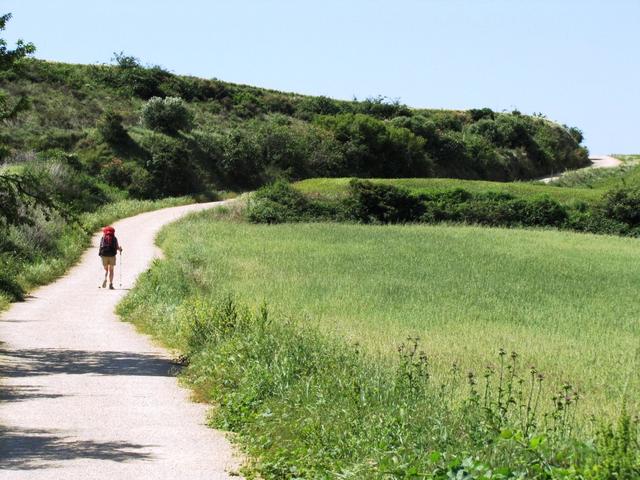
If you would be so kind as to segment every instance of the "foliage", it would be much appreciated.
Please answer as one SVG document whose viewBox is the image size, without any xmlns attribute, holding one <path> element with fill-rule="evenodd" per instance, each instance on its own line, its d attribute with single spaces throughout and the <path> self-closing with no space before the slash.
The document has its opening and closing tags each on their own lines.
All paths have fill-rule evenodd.
<svg viewBox="0 0 640 480">
<path fill-rule="evenodd" d="M 418 197 L 414 196 L 407 190 L 392 186 L 353 179 L 349 184 L 349 197 L 347 201 L 347 210 L 351 218 L 364 223 L 400 223 L 414 221 L 424 213 L 424 204 Z"/>
<path fill-rule="evenodd" d="M 144 104 L 141 113 L 141 120 L 144 126 L 152 130 L 170 135 L 174 135 L 181 131 L 188 131 L 192 128 L 193 116 L 181 98 L 173 97 L 159 98 L 161 97 L 153 97 Z"/>
<path fill-rule="evenodd" d="M 616 221 L 622 222 L 632 228 L 640 227 L 640 187 L 633 187 L 629 188 L 620 188 L 609 191 L 604 197 L 603 206 L 604 213 L 606 217 Z"/>
<path fill-rule="evenodd" d="M 34 208 L 39 207 L 49 214 L 55 209 L 56 205 L 54 201 L 47 195 L 40 178 L 34 174 L 10 174 L 2 173 L 0 176 L 0 230 L 5 229 L 9 226 L 27 225 L 33 222 L 29 212 Z"/>
<path fill-rule="evenodd" d="M 287 182 L 279 181 L 259 189 L 249 198 L 246 214 L 249 221 L 256 223 L 277 223 L 307 221 L 316 221 L 339 216 L 339 209 L 327 203 L 310 200 L 301 193 L 290 186 Z"/>
<path fill-rule="evenodd" d="M 198 189 L 253 189 L 280 178 L 295 180 L 319 176 L 404 177 L 444 176 L 475 179 L 509 180 L 533 177 L 572 167 L 584 159 L 584 153 L 566 128 L 543 119 L 484 110 L 468 112 L 436 110 L 412 110 L 398 102 L 381 97 L 349 101 L 304 96 L 211 80 L 175 75 L 157 66 L 145 66 L 135 57 L 121 53 L 114 57 L 114 65 L 72 65 L 24 59 L 0 76 L 0 85 L 16 98 L 28 95 L 35 107 L 10 123 L 0 139 L 5 145 L 3 154 L 7 159 L 24 151 L 61 148 L 91 162 L 92 173 L 135 196 L 155 197 L 175 193 L 158 191 L 158 183 L 150 179 L 158 175 L 147 168 L 152 154 L 140 140 L 149 134 L 135 124 L 142 114 L 144 127 L 174 137 L 182 144 L 181 151 L 189 156 L 183 163 L 194 169 L 203 181 L 195 185 Z M 124 168 L 114 171 L 114 157 L 122 160 Z M 110 171 L 104 173 L 94 167 L 102 165 Z M 5 103 L 10 110 L 15 102 Z M 94 161 L 99 151 L 100 161 Z"/>
<path fill-rule="evenodd" d="M 145 148 L 150 154 L 146 161 L 145 166 L 150 176 L 153 190 L 152 197 L 175 196 L 199 191 L 196 172 L 192 165 L 190 152 L 185 144 L 179 139 L 160 133 L 154 133 L 145 137 L 142 142 Z"/>
<path fill-rule="evenodd" d="M 405 128 L 398 127 L 361 113 L 355 114 L 348 113 L 331 116 L 316 117 L 317 124 L 333 132 L 337 140 L 341 142 L 344 146 L 346 164 L 344 172 L 336 172 L 337 176 L 341 174 L 365 177 L 390 177 L 429 176 L 431 171 L 431 161 L 424 152 L 424 140 L 414 134 Z"/>
<path fill-rule="evenodd" d="M 120 52 L 115 54 L 113 59 L 116 63 L 116 67 L 112 68 L 101 66 L 94 68 L 91 73 L 93 78 L 103 84 L 126 93 L 146 100 L 156 96 L 164 96 L 163 88 L 163 84 L 171 79 L 172 75 L 170 73 L 158 66 L 144 67 L 137 58 Z"/>
<path fill-rule="evenodd" d="M 4 71 L 13 65 L 18 60 L 35 52 L 35 46 L 29 42 L 26 43 L 22 40 L 18 40 L 14 49 L 8 49 L 6 40 L 0 38 L 0 71 Z M 5 30 L 7 22 L 12 18 L 12 14 L 8 13 L 0 16 L 0 32 Z"/>
<path fill-rule="evenodd" d="M 123 118 L 121 114 L 111 110 L 108 110 L 103 113 L 96 126 L 99 133 L 101 135 L 105 142 L 111 145 L 120 145 L 126 143 L 129 139 L 127 132 L 123 125 Z"/>
</svg>

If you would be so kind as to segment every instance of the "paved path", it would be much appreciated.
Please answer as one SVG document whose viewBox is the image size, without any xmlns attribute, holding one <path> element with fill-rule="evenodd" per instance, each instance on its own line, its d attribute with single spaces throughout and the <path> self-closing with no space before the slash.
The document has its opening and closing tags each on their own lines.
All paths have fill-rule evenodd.
<svg viewBox="0 0 640 480">
<path fill-rule="evenodd" d="M 622 161 L 614 157 L 606 155 L 599 155 L 595 156 L 592 156 L 588 159 L 592 162 L 592 165 L 583 169 L 594 168 L 611 168 L 616 167 L 622 164 Z M 559 179 L 563 174 L 559 175 L 538 179 L 544 183 L 549 183 L 558 179 Z"/>
<path fill-rule="evenodd" d="M 0 479 L 128 480 L 161 479 L 210 480 L 231 478 L 226 472 L 237 468 L 230 446 L 223 434 L 205 426 L 206 406 L 189 402 L 189 392 L 178 386 L 166 352 L 135 331 L 132 325 L 119 321 L 113 312 L 116 305 L 158 252 L 153 239 L 162 226 L 188 213 L 216 205 L 211 203 L 165 209 L 132 217 L 116 223 L 116 234 L 124 249 L 123 289 L 112 291 L 97 288 L 102 276 L 96 246 L 97 237 L 78 265 L 65 276 L 51 285 L 38 289 L 27 302 L 15 304 L 0 317 L 0 389 Z"/>
</svg>

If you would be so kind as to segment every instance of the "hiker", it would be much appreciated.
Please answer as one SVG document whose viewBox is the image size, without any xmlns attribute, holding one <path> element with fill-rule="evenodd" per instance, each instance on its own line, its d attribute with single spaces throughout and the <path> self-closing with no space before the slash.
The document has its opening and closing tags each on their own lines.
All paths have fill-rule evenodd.
<svg viewBox="0 0 640 480">
<path fill-rule="evenodd" d="M 111 226 L 107 226 L 102 229 L 103 235 L 100 242 L 99 255 L 101 257 L 103 266 L 105 270 L 105 276 L 102 284 L 102 288 L 106 288 L 107 282 L 107 276 L 109 281 L 109 289 L 113 290 L 114 269 L 116 264 L 116 256 L 118 251 L 122 252 L 122 247 L 118 244 L 118 240 L 115 236 L 115 229 Z"/>
</svg>

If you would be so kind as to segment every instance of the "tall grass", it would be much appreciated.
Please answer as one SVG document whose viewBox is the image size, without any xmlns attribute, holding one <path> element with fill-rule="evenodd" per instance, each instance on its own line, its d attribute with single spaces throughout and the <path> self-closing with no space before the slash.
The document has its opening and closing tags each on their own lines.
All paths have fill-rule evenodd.
<svg viewBox="0 0 640 480">
<path fill-rule="evenodd" d="M 584 393 L 583 413 L 615 413 L 625 392 L 634 406 L 638 400 L 630 392 L 640 391 L 638 352 L 640 333 L 635 300 L 640 284 L 637 274 L 640 264 L 640 248 L 636 240 L 552 231 L 503 230 L 472 227 L 374 226 L 335 224 L 259 225 L 214 221 L 215 213 L 204 213 L 164 230 L 159 241 L 201 291 L 237 291 L 241 300 L 255 306 L 266 299 L 278 315 L 296 317 L 350 342 L 358 342 L 368 351 L 387 352 L 403 337 L 420 336 L 436 370 L 446 371 L 454 359 L 465 369 L 489 363 L 487 354 L 499 346 L 522 352 L 525 363 L 536 365 L 555 381 L 574 380 Z"/>
</svg>

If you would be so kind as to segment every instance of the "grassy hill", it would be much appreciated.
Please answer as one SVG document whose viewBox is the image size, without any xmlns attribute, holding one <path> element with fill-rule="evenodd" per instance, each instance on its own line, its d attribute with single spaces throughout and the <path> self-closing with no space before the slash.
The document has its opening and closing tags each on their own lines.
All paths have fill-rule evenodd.
<svg viewBox="0 0 640 480">
<path fill-rule="evenodd" d="M 32 108 L 7 124 L 0 135 L 3 161 L 13 163 L 48 156 L 56 149 L 75 154 L 88 173 L 137 197 L 154 197 L 215 189 L 250 189 L 276 178 L 298 179 L 321 176 L 400 177 L 447 177 L 506 181 L 531 178 L 579 167 L 588 163 L 580 131 L 541 118 L 522 115 L 518 112 L 500 113 L 489 110 L 454 111 L 415 109 L 379 98 L 356 101 L 344 101 L 286 93 L 224 82 L 176 75 L 157 67 L 144 67 L 133 57 L 118 56 L 116 65 L 69 65 L 25 58 L 0 75 L 0 87 L 14 98 L 28 97 Z M 187 123 L 177 125 L 169 110 L 159 113 L 170 128 L 142 119 L 144 107 L 151 97 L 178 97 L 184 100 L 174 107 L 186 111 Z"/>
</svg>

